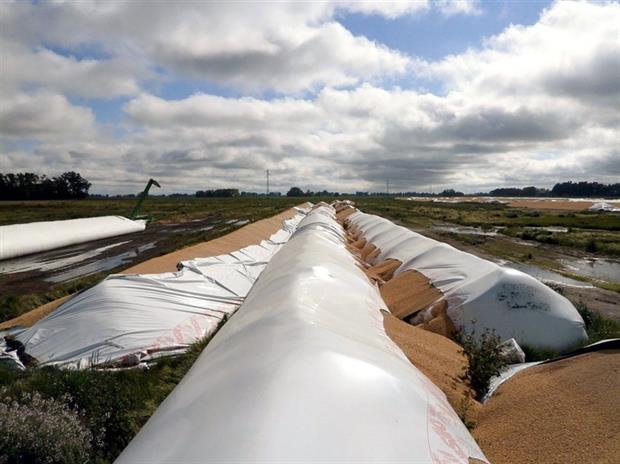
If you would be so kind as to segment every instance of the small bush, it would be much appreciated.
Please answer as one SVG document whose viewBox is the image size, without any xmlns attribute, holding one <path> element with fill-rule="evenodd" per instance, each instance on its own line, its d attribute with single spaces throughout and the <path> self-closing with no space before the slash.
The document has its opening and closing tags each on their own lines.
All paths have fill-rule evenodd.
<svg viewBox="0 0 620 464">
<path fill-rule="evenodd" d="M 66 402 L 50 399 L 44 399 L 38 393 L 30 394 L 24 394 L 19 401 L 12 400 L 2 391 L 3 397 L 0 401 L 0 462 L 8 464 L 16 463 L 49 464 L 75 464 L 88 462 L 92 437 L 90 431 L 81 423 L 80 416 L 77 412 L 67 406 Z"/>
<path fill-rule="evenodd" d="M 594 238 L 590 238 L 587 242 L 585 248 L 586 251 L 589 252 L 593 253 L 597 252 L 599 247 L 595 239 Z"/>
<path fill-rule="evenodd" d="M 585 323 L 585 328 L 589 338 L 587 342 L 589 344 L 594 343 L 601 340 L 613 338 L 620 338 L 620 324 L 613 320 L 606 318 L 598 313 L 591 311 L 582 301 L 576 305 L 577 312 L 578 311 Z"/>
<path fill-rule="evenodd" d="M 538 348 L 532 347 L 528 345 L 521 346 L 521 347 L 525 355 L 526 362 L 542 361 L 550 359 L 557 357 L 559 353 L 553 349 L 545 348 Z"/>
<path fill-rule="evenodd" d="M 458 407 L 456 412 L 463 423 L 470 431 L 474 429 L 476 425 L 476 421 L 471 418 L 470 409 L 471 411 L 472 401 L 468 395 L 464 395 L 461 400 Z"/>
<path fill-rule="evenodd" d="M 506 364 L 501 354 L 501 350 L 498 346 L 502 340 L 492 330 L 487 329 L 478 337 L 475 333 L 475 329 L 470 333 L 459 332 L 457 337 L 463 348 L 462 353 L 468 358 L 468 365 L 465 371 L 464 378 L 470 385 L 476 394 L 476 399 L 481 400 L 488 391 L 491 379 L 502 371 Z"/>
</svg>

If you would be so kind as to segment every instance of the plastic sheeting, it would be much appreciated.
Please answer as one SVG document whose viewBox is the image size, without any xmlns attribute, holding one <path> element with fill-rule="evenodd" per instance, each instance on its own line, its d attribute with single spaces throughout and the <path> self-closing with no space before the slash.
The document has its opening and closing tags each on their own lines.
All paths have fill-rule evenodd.
<svg viewBox="0 0 620 464">
<path fill-rule="evenodd" d="M 487 401 L 492 395 L 494 395 L 500 386 L 516 374 L 526 369 L 537 365 L 553 363 L 559 361 L 584 354 L 602 350 L 616 350 L 620 349 L 620 338 L 602 340 L 597 342 L 580 348 L 564 355 L 542 361 L 531 362 L 527 363 L 510 364 L 498 375 L 491 379 L 489 390 L 483 399 L 483 403 Z"/>
<path fill-rule="evenodd" d="M 588 210 L 593 211 L 599 211 L 616 212 L 620 212 L 620 208 L 617 207 L 609 203 L 605 202 L 597 202 L 588 208 Z"/>
<path fill-rule="evenodd" d="M 130 366 L 149 361 L 156 357 L 184 351 L 191 344 L 215 331 L 224 317 L 233 313 L 241 303 L 269 260 L 288 239 L 303 215 L 284 222 L 284 228 L 259 244 L 246 247 L 229 254 L 206 258 L 199 258 L 181 263 L 179 272 L 171 273 L 136 275 L 112 275 L 99 284 L 75 296 L 48 316 L 18 335 L 17 339 L 24 345 L 26 353 L 33 357 L 42 365 L 59 365 L 63 367 L 82 368 L 93 366 Z"/>
<path fill-rule="evenodd" d="M 140 220 L 135 221 L 119 216 L 105 216 L 58 221 L 50 221 L 0 226 L 0 260 L 36 253 L 75 244 L 141 231 L 145 229 L 147 222 Z"/>
<path fill-rule="evenodd" d="M 467 463 L 470 456 L 487 462 L 479 448 L 440 390 L 417 369 L 385 334 L 380 309 L 386 307 L 378 291 L 369 281 L 346 248 L 342 228 L 334 219 L 333 208 L 321 207 L 310 213 L 301 223 L 291 239 L 270 262 L 238 311 L 209 344 L 184 379 L 164 402 L 117 460 L 116 464 L 202 462 L 235 463 L 277 462 L 348 462 Z"/>
<path fill-rule="evenodd" d="M 461 327 L 468 332 L 476 331 L 479 335 L 486 328 L 493 329 L 503 341 L 514 337 L 521 346 L 562 350 L 567 349 L 587 339 L 583 320 L 574 307 L 568 300 L 529 275 L 513 269 L 505 268 L 409 230 L 378 216 L 357 212 L 347 218 L 361 229 L 363 237 L 382 251 L 375 262 L 391 258 L 399 260 L 403 263 L 396 271 L 395 276 L 411 268 L 425 275 L 434 286 L 441 290 L 448 305 L 447 313 L 457 327 Z"/>
<path fill-rule="evenodd" d="M 537 361 L 533 362 L 512 364 L 503 369 L 499 375 L 492 378 L 489 385 L 489 388 L 482 400 L 482 404 L 489 400 L 496 392 L 500 386 L 521 371 L 529 368 L 543 363 L 543 361 Z"/>
<path fill-rule="evenodd" d="M 8 367 L 20 370 L 25 370 L 25 367 L 22 363 L 17 354 L 17 351 L 9 348 L 4 338 L 0 336 L 0 365 L 8 366 Z"/>
</svg>

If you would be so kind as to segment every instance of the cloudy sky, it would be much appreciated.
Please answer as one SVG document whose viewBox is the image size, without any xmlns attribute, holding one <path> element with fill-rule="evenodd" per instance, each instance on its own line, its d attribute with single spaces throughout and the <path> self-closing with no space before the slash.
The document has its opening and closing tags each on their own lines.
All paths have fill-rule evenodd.
<svg viewBox="0 0 620 464">
<path fill-rule="evenodd" d="M 137 192 L 150 176 L 159 180 L 167 193 L 226 187 L 257 191 L 264 189 L 264 169 L 270 169 L 273 189 L 285 191 L 294 184 L 306 189 L 383 191 L 388 178 L 393 190 L 459 189 L 470 192 L 502 186 L 549 185 L 565 180 L 619 181 L 620 177 L 620 4 L 603 2 L 495 1 L 357 1 L 180 3 L 84 0 L 65 2 L 0 1 L 0 172 L 32 171 L 54 175 L 67 170 L 78 170 L 93 183 L 93 193 Z"/>
</svg>

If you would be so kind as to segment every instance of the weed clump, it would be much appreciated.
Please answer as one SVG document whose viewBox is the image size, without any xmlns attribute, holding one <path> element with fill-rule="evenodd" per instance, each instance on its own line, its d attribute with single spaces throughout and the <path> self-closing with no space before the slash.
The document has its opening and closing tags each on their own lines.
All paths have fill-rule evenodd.
<svg viewBox="0 0 620 464">
<path fill-rule="evenodd" d="M 477 425 L 475 420 L 471 418 L 471 409 L 473 402 L 469 395 L 464 395 L 461 399 L 456 412 L 463 423 L 470 431 L 474 429 Z"/>
<path fill-rule="evenodd" d="M 590 238 L 586 243 L 585 250 L 588 252 L 594 253 L 598 251 L 599 248 L 597 243 L 595 239 L 594 238 Z"/>
<path fill-rule="evenodd" d="M 113 462 L 160 404 L 184 376 L 210 341 L 209 336 L 191 345 L 186 353 L 172 357 L 162 358 L 146 369 L 100 370 L 96 369 L 74 370 L 48 366 L 21 371 L 0 365 L 0 444 L 0 464 L 21 463 L 89 463 L 104 464 Z M 57 420 L 52 416 L 60 417 L 65 424 L 58 429 L 50 428 Z M 21 430 L 20 434 L 29 437 L 34 433 L 35 438 L 18 438 L 16 430 Z M 58 455 L 56 449 L 69 454 Z M 55 460 L 45 456 L 62 456 Z M 34 441 L 37 436 L 42 437 L 40 442 Z M 17 421 L 22 429 L 15 429 Z"/>
<path fill-rule="evenodd" d="M 502 351 L 499 347 L 501 340 L 495 333 L 487 328 L 480 336 L 476 336 L 475 329 L 470 333 L 466 333 L 461 330 L 457 335 L 457 339 L 463 348 L 462 353 L 468 358 L 468 365 L 465 370 L 463 377 L 469 384 L 476 393 L 476 399 L 481 400 L 489 390 L 491 378 L 500 374 L 507 364 L 502 355 Z"/>
<path fill-rule="evenodd" d="M 620 338 L 620 324 L 597 313 L 590 310 L 584 302 L 580 302 L 575 306 L 584 321 L 586 331 L 588 335 L 588 344 L 594 343 L 598 341 L 613 338 Z"/>
<path fill-rule="evenodd" d="M 87 462 L 91 452 L 91 444 L 93 437 L 89 429 L 82 423 L 81 416 L 73 409 L 67 405 L 68 397 L 59 400 L 53 399 L 45 399 L 36 392 L 31 394 L 24 394 L 17 400 L 13 400 L 3 394 L 0 400 L 0 462 L 8 464 L 18 463 L 47 464 L 75 464 Z"/>
</svg>

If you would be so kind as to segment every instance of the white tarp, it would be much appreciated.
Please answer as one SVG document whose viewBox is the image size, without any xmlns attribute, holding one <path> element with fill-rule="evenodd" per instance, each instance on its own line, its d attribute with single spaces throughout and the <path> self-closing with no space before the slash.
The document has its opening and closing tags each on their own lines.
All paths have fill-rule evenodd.
<svg viewBox="0 0 620 464">
<path fill-rule="evenodd" d="M 479 335 L 485 328 L 493 329 L 503 341 L 514 337 L 521 346 L 565 350 L 587 339 L 583 319 L 568 300 L 534 278 L 517 270 L 503 267 L 399 226 L 378 216 L 357 212 L 347 217 L 350 222 L 360 227 L 363 237 L 382 251 L 375 262 L 393 258 L 404 263 L 396 270 L 395 275 L 410 269 L 416 270 L 428 278 L 432 284 L 442 292 L 448 304 L 448 315 L 456 325 L 469 332 L 475 329 Z"/>
<path fill-rule="evenodd" d="M 135 365 L 141 362 L 147 362 L 158 356 L 184 351 L 191 344 L 215 331 L 223 318 L 233 313 L 239 306 L 273 254 L 282 247 L 303 215 L 298 215 L 294 219 L 285 221 L 286 230 L 281 230 L 258 245 L 252 245 L 226 255 L 191 260 L 181 263 L 179 272 L 171 273 L 136 275 L 112 275 L 99 284 L 73 297 L 51 314 L 17 336 L 18 340 L 24 345 L 26 353 L 33 357 L 42 365 L 59 365 L 63 367 L 83 368 L 95 365 Z"/>
<path fill-rule="evenodd" d="M 616 212 L 620 212 L 620 208 L 617 207 L 607 202 L 597 202 L 588 208 L 588 210 L 593 211 L 599 211 Z"/>
<path fill-rule="evenodd" d="M 0 336 L 0 365 L 4 365 L 12 368 L 21 370 L 25 370 L 25 368 L 18 356 L 16 351 L 8 348 L 7 344 L 4 338 Z"/>
<path fill-rule="evenodd" d="M 482 399 L 482 403 L 484 403 L 493 396 L 500 386 L 519 372 L 526 369 L 543 363 L 543 360 L 534 362 L 511 364 L 507 366 L 503 369 L 499 375 L 495 376 L 491 379 L 488 391 Z"/>
<path fill-rule="evenodd" d="M 134 221 L 120 216 L 105 216 L 101 217 L 84 218 L 58 221 L 48 221 L 0 226 L 0 260 L 7 259 L 54 249 L 66 246 L 120 235 L 142 231 L 146 226 L 146 222 L 141 220 Z"/>
<path fill-rule="evenodd" d="M 467 464 L 469 456 L 487 462 L 479 448 L 440 390 L 417 369 L 385 334 L 381 309 L 385 304 L 345 246 L 343 230 L 334 219 L 333 208 L 320 207 L 309 214 L 300 224 L 294 235 L 269 263 L 237 312 L 212 340 L 183 380 L 162 404 L 117 460 L 116 464 L 213 462 L 217 463 L 328 462 L 404 462 L 422 464 L 458 463 Z"/>
</svg>

